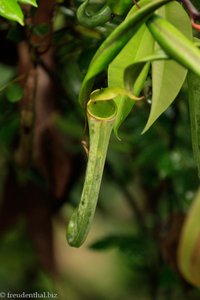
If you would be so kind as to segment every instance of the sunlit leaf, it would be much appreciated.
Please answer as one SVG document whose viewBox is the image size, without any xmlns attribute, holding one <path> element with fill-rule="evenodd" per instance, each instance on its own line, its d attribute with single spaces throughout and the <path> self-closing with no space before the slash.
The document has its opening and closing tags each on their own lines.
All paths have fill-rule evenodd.
<svg viewBox="0 0 200 300">
<path fill-rule="evenodd" d="M 148 130 L 155 121 L 169 106 L 174 100 L 179 92 L 186 77 L 187 70 L 173 60 L 171 61 L 157 61 L 152 63 L 152 84 L 153 94 L 151 110 L 149 118 L 147 123 L 143 131 L 143 133 Z M 176 2 L 172 2 L 163 7 L 159 9 L 159 14 L 165 18 L 170 22 L 186 36 L 191 40 L 192 34 L 190 20 L 188 16 L 183 8 L 180 4 Z M 158 48 L 158 44 L 154 47 Z"/>
<path fill-rule="evenodd" d="M 108 71 L 108 85 L 111 87 L 124 87 L 124 72 L 127 67 L 132 64 L 136 61 L 142 58 L 151 54 L 153 50 L 154 39 L 153 39 L 146 26 L 142 25 L 136 33 L 130 40 L 123 49 L 113 61 L 110 65 Z M 118 109 L 117 112 L 117 117 L 115 123 L 114 130 L 116 135 L 118 136 L 118 129 L 131 110 L 134 104 L 135 103 L 126 96 L 119 96 L 115 98 L 115 100 Z M 147 65 L 141 76 L 140 83 L 136 86 L 132 86 L 134 95 L 139 96 L 144 84 L 149 69 L 149 65 Z M 137 78 L 139 74 L 138 72 Z"/>
<path fill-rule="evenodd" d="M 31 5 L 37 7 L 37 1 L 35 0 L 19 0 L 17 1 L 22 3 Z"/>
<path fill-rule="evenodd" d="M 107 2 L 111 9 L 114 14 L 121 15 L 128 11 L 128 10 L 131 6 L 133 4 L 132 0 L 108 0 Z"/>
<path fill-rule="evenodd" d="M 135 12 L 131 17 L 127 19 L 118 26 L 101 45 L 97 51 L 91 62 L 87 73 L 82 84 L 81 90 L 79 96 L 79 100 L 83 107 L 89 99 L 89 95 L 92 89 L 93 84 L 94 80 L 94 77 L 106 69 L 110 63 L 130 39 L 140 26 L 147 18 L 151 16 L 154 11 L 163 5 L 164 5 L 172 0 L 159 0 L 155 2 L 151 2 Z"/>
<path fill-rule="evenodd" d="M 0 0 L 0 14 L 1 16 L 10 20 L 16 21 L 22 25 L 24 24 L 24 19 L 22 11 L 20 7 L 15 0 Z"/>
</svg>

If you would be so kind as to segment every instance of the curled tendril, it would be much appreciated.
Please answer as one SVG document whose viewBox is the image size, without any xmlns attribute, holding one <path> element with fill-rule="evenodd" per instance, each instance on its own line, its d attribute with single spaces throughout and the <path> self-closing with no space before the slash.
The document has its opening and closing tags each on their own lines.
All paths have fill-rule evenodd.
<svg viewBox="0 0 200 300">
<path fill-rule="evenodd" d="M 200 31 L 200 24 L 195 23 L 193 19 L 191 22 L 192 22 L 192 27 L 197 30 Z"/>
<path fill-rule="evenodd" d="M 200 24 L 196 23 L 196 21 L 200 21 L 200 13 L 190 0 L 182 0 L 182 1 L 186 8 L 191 18 L 191 23 L 193 28 L 199 31 L 200 31 Z"/>
<path fill-rule="evenodd" d="M 92 27 L 99 26 L 104 24 L 111 19 L 112 12 L 111 11 L 110 7 L 106 4 L 105 4 L 97 11 L 90 9 L 89 8 L 90 5 L 89 0 L 84 1 L 79 7 L 77 11 L 77 18 L 80 23 L 81 24 L 87 27 Z"/>
</svg>

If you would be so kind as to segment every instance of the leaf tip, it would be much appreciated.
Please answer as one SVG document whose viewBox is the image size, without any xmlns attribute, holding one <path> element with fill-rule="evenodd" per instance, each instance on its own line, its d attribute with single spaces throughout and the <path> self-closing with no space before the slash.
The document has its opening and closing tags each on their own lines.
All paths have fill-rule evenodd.
<svg viewBox="0 0 200 300">
<path fill-rule="evenodd" d="M 22 26 L 24 26 L 24 19 L 18 19 L 17 22 Z"/>
<path fill-rule="evenodd" d="M 113 132 L 114 130 L 115 137 L 120 141 L 122 141 L 121 137 L 119 136 L 118 127 L 114 127 Z"/>
<path fill-rule="evenodd" d="M 148 121 L 141 133 L 141 135 L 145 134 L 149 129 L 150 128 L 152 124 L 149 124 Z"/>
</svg>

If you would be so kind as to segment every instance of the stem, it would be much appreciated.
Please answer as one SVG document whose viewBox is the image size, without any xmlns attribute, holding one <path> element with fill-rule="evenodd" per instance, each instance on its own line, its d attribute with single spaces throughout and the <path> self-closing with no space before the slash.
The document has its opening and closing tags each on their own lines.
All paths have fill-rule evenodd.
<svg viewBox="0 0 200 300">
<path fill-rule="evenodd" d="M 200 88 L 199 84 L 200 80 L 198 76 L 191 72 L 188 72 L 187 80 L 188 84 L 189 98 L 188 97 L 189 103 L 190 120 L 191 126 L 191 133 L 192 143 L 194 158 L 195 161 L 198 169 L 198 174 L 200 179 L 200 108 L 199 110 L 200 104 Z"/>
</svg>

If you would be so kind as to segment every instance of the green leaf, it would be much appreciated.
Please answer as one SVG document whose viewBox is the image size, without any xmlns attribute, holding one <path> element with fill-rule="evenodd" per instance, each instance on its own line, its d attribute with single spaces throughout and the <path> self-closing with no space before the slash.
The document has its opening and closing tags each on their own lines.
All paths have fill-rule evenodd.
<svg viewBox="0 0 200 300">
<path fill-rule="evenodd" d="M 195 46 L 199 48 L 200 46 L 200 39 L 196 37 L 193 37 L 194 42 Z"/>
<path fill-rule="evenodd" d="M 23 89 L 19 84 L 15 83 L 11 84 L 6 90 L 6 96 L 9 101 L 13 103 L 14 103 L 20 100 L 23 96 Z"/>
<path fill-rule="evenodd" d="M 109 67 L 108 72 L 108 83 L 109 87 L 124 87 L 124 72 L 127 67 L 135 62 L 140 59 L 151 54 L 153 50 L 154 41 L 146 26 L 143 24 L 122 50 L 112 62 Z M 118 135 L 118 130 L 120 126 L 130 112 L 134 104 L 134 102 L 126 95 L 124 96 L 119 96 L 115 98 L 115 102 L 118 107 L 116 120 L 114 126 L 114 131 L 117 137 Z M 149 69 L 149 64 L 147 64 L 143 72 L 137 73 L 137 77 L 135 79 L 141 74 L 139 84 L 132 85 L 131 89 L 134 95 L 139 96 L 142 89 L 148 73 Z"/>
<path fill-rule="evenodd" d="M 191 208 L 184 224 L 181 235 L 178 250 L 178 262 L 179 268 L 182 274 L 185 278 L 187 280 L 196 287 L 200 287 L 200 189 L 198 191 L 195 198 Z"/>
<path fill-rule="evenodd" d="M 89 100 L 89 95 L 92 89 L 93 84 L 94 80 L 94 77 L 106 69 L 110 63 L 120 51 L 133 35 L 145 20 L 150 17 L 153 12 L 160 7 L 171 1 L 172 0 L 159 0 L 155 2 L 150 1 L 150 3 L 146 5 L 142 8 L 138 10 L 116 28 L 102 44 L 97 51 L 91 62 L 87 73 L 82 84 L 79 96 L 79 100 L 83 107 L 85 107 L 85 103 Z"/>
<path fill-rule="evenodd" d="M 0 0 L 0 14 L 1 16 L 10 20 L 17 21 L 19 24 L 24 25 L 24 19 L 22 11 L 20 7 L 15 0 Z"/>
<path fill-rule="evenodd" d="M 135 100 L 140 100 L 144 98 L 142 97 L 137 97 L 128 90 L 123 88 L 117 87 L 109 87 L 107 88 L 103 88 L 95 90 L 90 94 L 90 99 L 94 101 L 99 101 L 110 100 L 114 100 L 112 99 L 119 95 L 124 96 L 124 95 L 129 97 L 130 99 Z"/>
<path fill-rule="evenodd" d="M 134 270 L 137 270 L 137 272 L 142 269 L 144 272 L 144 268 L 146 269 L 149 264 L 150 261 L 153 253 L 155 253 L 155 249 L 153 241 L 148 237 L 143 235 L 143 236 L 137 235 L 139 236 L 117 235 L 111 235 L 98 240 L 90 245 L 90 249 L 94 250 L 95 251 L 104 251 L 109 250 L 114 248 L 119 250 L 122 255 L 128 260 L 130 266 L 134 267 Z"/>
<path fill-rule="evenodd" d="M 179 30 L 165 19 L 155 14 L 146 21 L 150 30 L 155 39 L 166 53 L 173 59 L 179 63 L 187 69 L 188 69 L 200 76 L 200 52 L 193 42 L 189 39 Z"/>
<path fill-rule="evenodd" d="M 152 63 L 152 100 L 152 104 L 150 114 L 146 125 L 143 132 L 147 131 L 156 120 L 170 105 L 173 102 L 180 90 L 186 77 L 187 70 L 175 61 L 171 60 L 172 61 L 157 61 Z M 172 2 L 159 9 L 158 14 L 165 18 L 170 22 L 186 36 L 190 39 L 192 38 L 192 31 L 189 17 L 188 16 L 185 11 L 180 4 L 176 2 Z M 159 47 L 156 43 L 155 48 Z"/>
<path fill-rule="evenodd" d="M 113 13 L 118 15 L 122 15 L 128 11 L 133 3 L 133 1 L 131 0 L 108 0 L 107 3 L 110 7 Z"/>
<path fill-rule="evenodd" d="M 37 7 L 37 3 L 36 0 L 19 0 L 17 1 L 25 4 L 26 4 L 33 5 L 31 6 Z"/>
<path fill-rule="evenodd" d="M 12 67 L 7 65 L 1 64 L 0 65 L 0 74 L 3 74 L 3 76 L 0 76 L 0 92 L 3 91 L 8 82 L 11 81 L 15 74 L 15 73 Z"/>
<path fill-rule="evenodd" d="M 34 26 L 33 25 L 32 31 L 34 34 L 41 37 L 48 33 L 49 33 L 50 29 L 48 24 L 39 24 Z"/>
<path fill-rule="evenodd" d="M 194 0 L 193 3 L 198 10 L 200 10 L 200 4 L 199 0 Z"/>
<path fill-rule="evenodd" d="M 12 26 L 9 30 L 7 34 L 7 39 L 15 43 L 18 43 L 22 41 L 23 39 L 24 41 L 24 32 L 22 28 L 23 27 L 16 26 Z"/>
<path fill-rule="evenodd" d="M 157 51 L 151 55 L 145 57 L 139 60 L 138 60 L 133 64 L 127 67 L 124 72 L 124 81 L 125 87 L 128 91 L 132 91 L 132 86 L 134 86 L 134 94 L 137 94 L 137 91 L 141 90 L 142 86 L 143 87 L 146 76 L 149 69 L 149 63 L 152 61 L 168 60 L 169 58 L 166 54 L 166 53 L 160 50 L 161 51 Z M 131 109 L 130 103 L 128 107 L 127 103 L 122 102 L 125 99 L 121 99 L 121 101 L 123 105 L 123 109 L 120 113 L 123 119 L 126 115 L 125 113 L 130 112 L 128 111 L 129 107 Z M 143 80 L 140 79 L 142 78 Z"/>
<path fill-rule="evenodd" d="M 90 249 L 97 251 L 103 251 L 108 250 L 114 248 L 124 249 L 125 248 L 132 248 L 136 245 L 137 248 L 139 248 L 139 241 L 142 241 L 139 238 L 131 236 L 112 235 L 103 238 L 95 242 L 90 245 Z"/>
<path fill-rule="evenodd" d="M 124 74 L 124 84 L 126 89 L 130 91 L 131 90 L 134 83 L 137 84 L 138 76 L 142 71 L 146 64 L 151 62 L 152 61 L 166 60 L 169 59 L 165 52 L 163 52 L 160 48 L 157 52 L 156 50 L 152 55 L 149 55 L 140 59 L 140 60 L 135 61 L 132 65 L 130 65 L 125 69 Z"/>
</svg>

